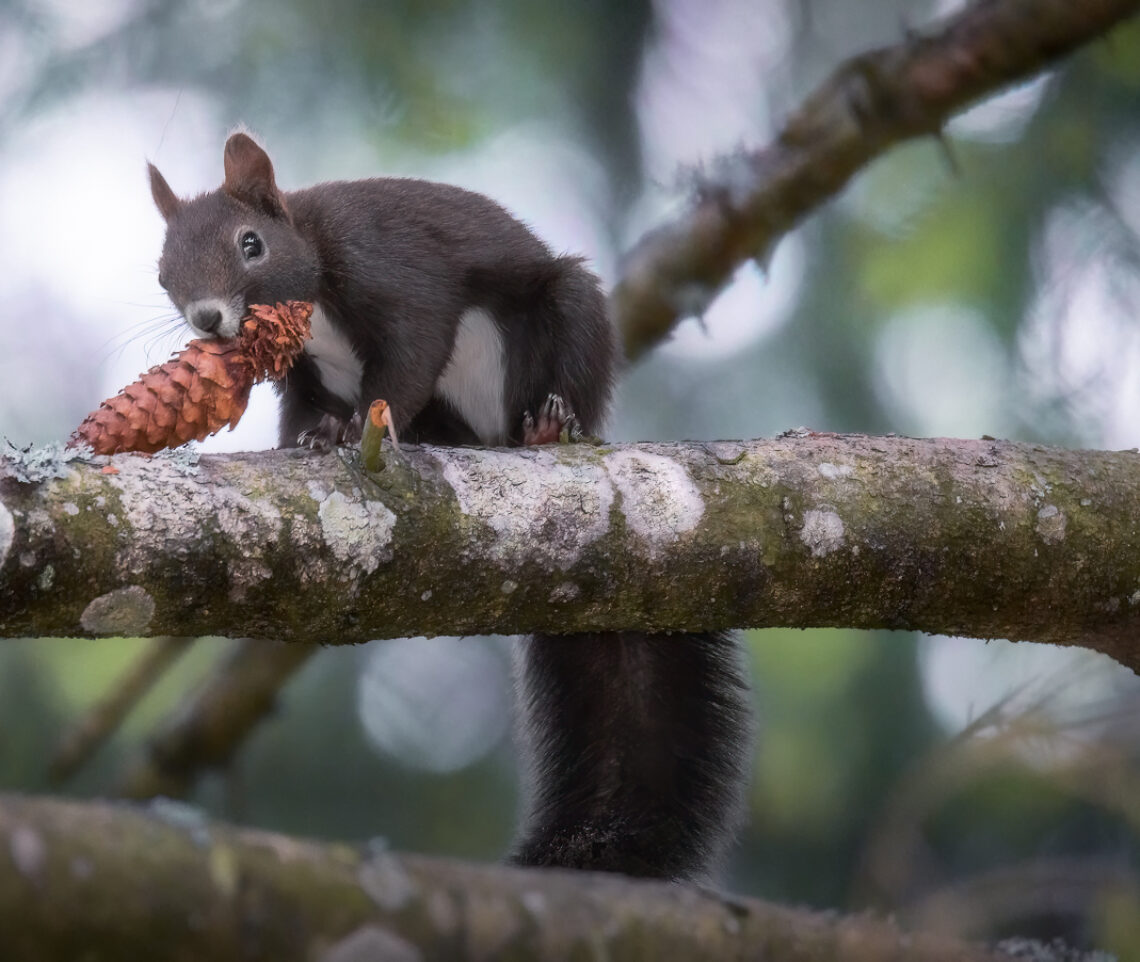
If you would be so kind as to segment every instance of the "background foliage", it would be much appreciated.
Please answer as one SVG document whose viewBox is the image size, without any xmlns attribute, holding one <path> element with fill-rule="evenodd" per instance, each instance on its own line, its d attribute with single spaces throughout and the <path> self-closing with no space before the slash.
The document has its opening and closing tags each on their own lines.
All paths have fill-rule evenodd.
<svg viewBox="0 0 1140 962">
<path fill-rule="evenodd" d="M 0 0 L 0 433 L 20 443 L 63 437 L 95 403 L 186 339 L 153 276 L 162 233 L 141 176 L 144 154 L 185 194 L 216 186 L 225 132 L 243 122 L 265 138 L 284 186 L 388 172 L 449 180 L 493 194 L 557 247 L 586 252 L 605 279 L 614 278 L 625 245 L 684 199 L 684 167 L 770 136 L 780 118 L 845 56 L 891 41 L 957 5 L 906 0 L 596 0 L 530 3 L 523 0 L 119 1 L 103 4 Z M 702 321 L 687 320 L 672 342 L 627 373 L 609 432 L 618 439 L 754 437 L 805 424 L 820 430 L 1005 437 L 1101 448 L 1139 445 L 1140 355 L 1140 24 L 1131 24 L 1053 73 L 974 109 L 951 124 L 946 142 L 899 147 L 780 245 L 770 265 L 745 267 Z M 1137 946 L 1140 793 L 1127 790 L 1138 769 L 1140 688 L 1130 673 L 1088 652 L 839 631 L 749 633 L 760 725 L 748 825 L 729 871 L 735 890 L 837 909 L 871 905 L 969 935 L 1050 934 L 1121 950 Z M 204 780 L 191 801 L 223 817 L 287 831 L 336 838 L 386 837 L 395 848 L 493 859 L 506 846 L 517 790 L 507 722 L 509 647 L 502 639 L 378 644 L 322 653 L 286 688 L 278 714 L 256 731 L 231 769 Z M 6 641 L 0 648 L 0 787 L 46 791 L 47 758 L 63 730 L 129 663 L 140 643 Z M 110 792 L 124 763 L 230 641 L 200 643 L 144 702 L 119 735 L 65 790 L 82 795 Z M 273 398 L 262 394 L 237 433 L 210 443 L 214 449 L 271 445 Z"/>
</svg>

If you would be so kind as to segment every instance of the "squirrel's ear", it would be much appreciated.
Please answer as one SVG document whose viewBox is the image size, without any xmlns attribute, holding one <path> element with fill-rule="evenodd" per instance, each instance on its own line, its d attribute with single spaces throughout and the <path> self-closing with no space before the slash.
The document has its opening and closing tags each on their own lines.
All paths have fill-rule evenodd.
<svg viewBox="0 0 1140 962">
<path fill-rule="evenodd" d="M 227 140 L 224 151 L 224 166 L 225 176 L 223 190 L 233 198 L 272 216 L 285 216 L 285 208 L 282 196 L 276 186 L 272 164 L 267 154 L 254 140 L 244 133 L 235 133 Z"/>
<path fill-rule="evenodd" d="M 152 197 L 159 211 L 167 222 L 183 203 L 174 193 L 158 169 L 153 164 L 147 163 Z"/>
</svg>

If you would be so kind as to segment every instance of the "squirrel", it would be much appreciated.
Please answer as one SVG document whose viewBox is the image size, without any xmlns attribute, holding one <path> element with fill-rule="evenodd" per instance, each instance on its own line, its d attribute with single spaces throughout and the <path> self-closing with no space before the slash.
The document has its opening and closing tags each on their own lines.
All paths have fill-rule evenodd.
<svg viewBox="0 0 1140 962">
<path fill-rule="evenodd" d="M 192 199 L 179 199 L 153 164 L 148 164 L 152 197 L 167 226 L 157 279 L 191 328 L 200 337 L 233 336 L 250 304 L 294 300 L 313 301 L 312 338 L 288 375 L 277 384 L 281 402 L 279 444 L 324 446 L 353 440 L 353 428 L 375 398 L 389 402 L 400 440 L 441 444 L 520 445 L 553 442 L 568 426 L 598 434 L 615 379 L 620 350 L 599 282 L 577 257 L 555 255 L 530 230 L 489 198 L 454 186 L 407 178 L 378 178 L 280 191 L 268 153 L 246 133 L 234 133 L 224 145 L 224 184 Z M 739 822 L 751 737 L 750 699 L 739 647 L 728 633 L 622 634 L 534 635 L 521 642 L 517 660 L 522 742 L 529 778 L 528 809 L 506 861 L 516 864 L 598 870 L 665 879 L 708 881 Z"/>
</svg>

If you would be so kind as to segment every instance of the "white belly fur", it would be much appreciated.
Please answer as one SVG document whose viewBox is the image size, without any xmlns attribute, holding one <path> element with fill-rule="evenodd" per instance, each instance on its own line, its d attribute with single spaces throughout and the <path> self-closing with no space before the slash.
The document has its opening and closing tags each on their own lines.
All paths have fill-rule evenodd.
<svg viewBox="0 0 1140 962">
<path fill-rule="evenodd" d="M 461 315 L 452 352 L 448 363 L 436 384 L 436 394 L 448 402 L 474 430 L 482 443 L 491 445 L 506 443 L 507 429 L 504 404 L 505 359 L 502 335 L 491 314 L 483 308 L 470 308 Z"/>
<path fill-rule="evenodd" d="M 311 339 L 305 344 L 305 351 L 316 363 L 322 383 L 327 390 L 355 407 L 359 402 L 363 365 L 346 336 L 333 326 L 321 306 L 316 304 L 311 317 Z"/>
</svg>

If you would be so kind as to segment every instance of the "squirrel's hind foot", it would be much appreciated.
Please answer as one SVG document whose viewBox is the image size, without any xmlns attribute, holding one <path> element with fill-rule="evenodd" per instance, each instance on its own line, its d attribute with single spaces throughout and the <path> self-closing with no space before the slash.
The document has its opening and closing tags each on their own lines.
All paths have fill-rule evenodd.
<svg viewBox="0 0 1140 962">
<path fill-rule="evenodd" d="M 581 427 L 576 416 L 560 395 L 550 393 L 535 417 L 530 411 L 525 412 L 523 420 L 522 441 L 524 446 L 539 445 L 553 443 L 566 443 L 577 441 L 582 435 Z"/>
</svg>

